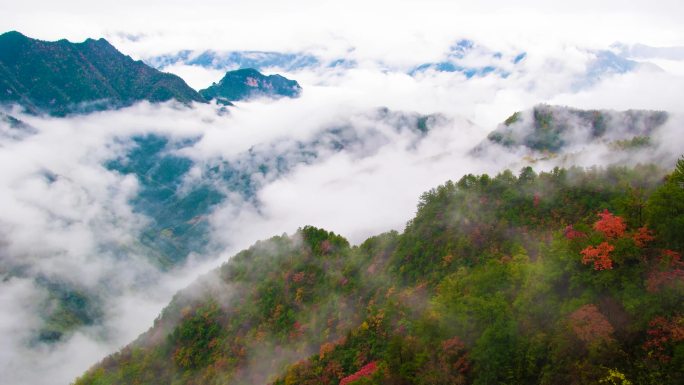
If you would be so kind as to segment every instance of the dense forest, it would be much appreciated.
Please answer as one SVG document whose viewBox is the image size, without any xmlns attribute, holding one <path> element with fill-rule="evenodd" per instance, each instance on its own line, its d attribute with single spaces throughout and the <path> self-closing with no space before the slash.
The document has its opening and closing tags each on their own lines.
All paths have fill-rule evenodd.
<svg viewBox="0 0 684 385">
<path fill-rule="evenodd" d="M 684 240 L 684 157 L 670 173 L 655 166 L 556 169 L 538 173 L 528 166 L 516 174 L 508 170 L 496 175 L 467 175 L 422 194 L 415 215 L 402 233 L 388 231 L 353 247 L 340 235 L 313 227 L 302 227 L 293 236 L 282 235 L 255 244 L 177 295 L 148 332 L 126 348 L 101 362 L 77 380 L 75 384 L 359 384 L 684 384 Z"/>
</svg>

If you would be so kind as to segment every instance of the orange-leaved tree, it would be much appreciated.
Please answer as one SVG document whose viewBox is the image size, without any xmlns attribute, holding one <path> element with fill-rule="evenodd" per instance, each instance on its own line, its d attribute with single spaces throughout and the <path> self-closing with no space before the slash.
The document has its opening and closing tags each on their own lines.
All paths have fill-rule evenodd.
<svg viewBox="0 0 684 385">
<path fill-rule="evenodd" d="M 606 270 L 613 269 L 614 265 L 610 254 L 615 250 L 615 245 L 626 239 L 630 239 L 637 248 L 645 248 L 647 244 L 655 239 L 651 231 L 645 225 L 632 232 L 627 233 L 627 226 L 623 218 L 615 215 L 605 209 L 597 214 L 599 218 L 593 225 L 593 229 L 601 235 L 604 240 L 598 246 L 590 245 L 580 252 L 583 264 L 593 263 L 595 270 Z M 572 226 L 568 226 L 565 231 L 565 237 L 571 240 L 585 238 L 586 235 L 573 229 Z"/>
<path fill-rule="evenodd" d="M 613 265 L 612 260 L 610 257 L 610 253 L 616 248 L 607 242 L 603 242 L 596 247 L 590 245 L 580 252 L 583 256 L 582 261 L 583 264 L 587 264 L 593 262 L 595 270 L 599 270 L 612 269 Z"/>
<path fill-rule="evenodd" d="M 616 238 L 620 237 L 624 235 L 626 229 L 626 225 L 622 217 L 616 216 L 611 213 L 606 209 L 602 212 L 598 213 L 600 219 L 594 223 L 593 228 L 598 231 L 604 234 L 608 238 Z"/>
</svg>

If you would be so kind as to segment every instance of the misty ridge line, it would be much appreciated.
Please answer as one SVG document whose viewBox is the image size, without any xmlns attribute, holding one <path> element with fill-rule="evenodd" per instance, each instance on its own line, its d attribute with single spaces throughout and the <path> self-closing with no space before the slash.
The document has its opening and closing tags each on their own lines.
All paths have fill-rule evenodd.
<svg viewBox="0 0 684 385">
<path fill-rule="evenodd" d="M 45 113 L 56 116 L 91 112 L 126 107 L 143 100 L 155 103 L 173 100 L 186 105 L 193 102 L 202 103 L 215 99 L 222 105 L 230 105 L 234 101 L 258 97 L 273 97 L 278 96 L 297 97 L 302 89 L 297 83 L 278 75 L 264 76 L 256 70 L 242 69 L 228 72 L 220 82 L 198 92 L 192 89 L 178 76 L 161 72 L 120 52 L 104 39 L 88 39 L 81 43 L 71 43 L 65 40 L 50 42 L 28 38 L 15 30 L 0 35 L 0 63 L 2 67 L 0 103 L 8 105 L 17 105 L 33 114 Z"/>
<path fill-rule="evenodd" d="M 313 59 L 298 59 L 297 54 L 258 53 L 252 52 L 241 54 L 233 52 L 222 56 L 217 53 L 206 52 L 198 55 L 191 55 L 186 51 L 166 59 L 150 60 L 162 69 L 180 62 L 185 66 L 201 69 L 218 68 L 228 71 L 220 82 L 198 92 L 190 89 L 181 77 L 168 73 L 162 73 L 119 52 L 104 39 L 88 39 L 81 43 L 71 43 L 63 39 L 55 42 L 42 41 L 29 38 L 15 31 L 2 34 L 1 45 L 5 54 L 1 57 L 8 79 L 3 80 L 5 91 L 2 97 L 3 104 L 18 104 L 30 112 L 63 115 L 71 113 L 86 113 L 112 108 L 121 108 L 141 100 L 156 102 L 175 100 L 185 104 L 216 99 L 220 105 L 230 105 L 232 101 L 258 97 L 297 97 L 301 88 L 297 83 L 276 75 L 263 77 L 258 71 L 244 67 L 280 69 L 309 76 L 307 71 L 357 71 L 356 64 L 337 59 L 325 66 Z M 518 65 L 526 65 L 527 52 L 504 54 L 479 45 L 472 40 L 462 39 L 455 42 L 444 56 L 446 61 L 422 64 L 408 71 L 408 75 L 417 79 L 451 73 L 461 74 L 466 79 L 475 80 L 495 74 L 504 80 L 520 69 Z M 609 50 L 586 53 L 586 74 L 578 74 L 567 86 L 577 91 L 592 86 L 607 76 L 629 73 L 647 67 L 649 71 L 658 71 L 656 65 L 635 62 L 619 55 L 619 46 L 614 46 L 618 53 Z M 23 71 L 28 69 L 46 78 L 39 82 Z M 76 86 L 61 79 L 78 78 L 80 83 Z M 376 70 L 396 72 L 402 69 L 381 67 Z M 286 64 L 294 60 L 306 63 L 296 67 Z M 493 61 L 491 65 L 481 65 L 482 60 Z M 23 67 L 17 63 L 24 61 L 32 64 Z M 59 56 L 54 56 L 54 52 L 61 52 Z"/>
</svg>

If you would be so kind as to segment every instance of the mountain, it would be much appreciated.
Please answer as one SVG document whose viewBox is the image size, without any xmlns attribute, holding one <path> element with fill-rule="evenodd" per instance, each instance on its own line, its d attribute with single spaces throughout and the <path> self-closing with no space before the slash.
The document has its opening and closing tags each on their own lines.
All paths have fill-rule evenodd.
<svg viewBox="0 0 684 385">
<path fill-rule="evenodd" d="M 88 39 L 81 43 L 72 43 L 66 40 L 51 42 L 32 39 L 12 30 L 0 36 L 0 103 L 20 105 L 31 113 L 47 113 L 59 116 L 74 112 L 84 112 L 128 106 L 138 101 L 162 102 L 175 99 L 183 103 L 204 102 L 203 98 L 180 78 L 174 75 L 158 71 L 121 53 L 104 39 Z"/>
<path fill-rule="evenodd" d="M 272 75 L 266 76 L 254 69 L 249 68 L 226 72 L 228 73 L 217 83 L 212 84 L 210 87 L 199 91 L 201 95 L 208 100 L 216 99 L 221 102 L 226 102 L 244 100 L 262 96 L 273 97 L 298 97 L 301 92 L 301 88 L 297 82 L 276 74 Z"/>
<path fill-rule="evenodd" d="M 556 153 L 573 147 L 602 142 L 611 144 L 617 147 L 636 147 L 648 145 L 652 134 L 668 121 L 668 113 L 660 111 L 631 110 L 627 111 L 593 110 L 582 110 L 559 106 L 537 105 L 530 111 L 517 112 L 512 115 L 494 131 L 489 134 L 485 145 L 493 143 L 511 149 L 524 148 L 528 150 Z"/>
<path fill-rule="evenodd" d="M 470 174 L 422 194 L 416 215 L 402 233 L 388 232 L 352 247 L 342 236 L 306 225 L 291 236 L 281 235 L 253 245 L 176 295 L 151 328 L 123 350 L 103 360 L 76 381 L 76 385 L 141 383 L 150 384 L 384 384 L 607 383 L 678 384 L 684 382 L 684 318 L 681 312 L 684 295 L 683 229 L 684 158 L 665 180 L 656 166 L 614 167 L 603 170 L 561 169 L 538 173 L 528 166 L 517 175 L 508 170 L 495 176 Z"/>
<path fill-rule="evenodd" d="M 290 53 L 259 51 L 237 51 L 225 52 L 207 51 L 199 52 L 188 50 L 183 50 L 174 54 L 168 54 L 148 58 L 145 61 L 156 68 L 163 68 L 168 66 L 181 64 L 185 65 L 198 66 L 220 70 L 232 70 L 242 68 L 253 68 L 260 71 L 263 69 L 275 68 L 289 72 L 303 69 L 316 67 L 322 64 L 318 58 L 310 54 L 298 53 Z"/>
<path fill-rule="evenodd" d="M 439 62 L 422 63 L 408 72 L 411 76 L 415 76 L 427 71 L 446 72 L 458 72 L 463 74 L 466 78 L 470 79 L 474 77 L 483 77 L 492 74 L 505 78 L 511 74 L 511 70 L 526 57 L 526 52 L 505 55 L 501 52 L 493 52 L 481 46 L 470 40 L 463 39 L 456 42 L 450 47 L 443 60 Z M 483 65 L 477 66 L 472 65 L 473 57 L 480 58 L 475 62 L 479 62 Z"/>
</svg>

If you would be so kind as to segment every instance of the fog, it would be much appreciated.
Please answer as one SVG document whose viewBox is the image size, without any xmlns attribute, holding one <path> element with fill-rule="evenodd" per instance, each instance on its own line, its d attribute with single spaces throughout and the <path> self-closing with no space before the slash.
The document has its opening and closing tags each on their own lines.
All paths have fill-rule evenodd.
<svg viewBox="0 0 684 385">
<path fill-rule="evenodd" d="M 668 56 L 665 66 L 639 66 L 625 73 L 606 72 L 584 83 L 597 50 L 607 50 L 614 41 L 649 43 L 659 47 L 682 45 L 681 24 L 673 18 L 679 2 L 664 2 L 658 10 L 637 17 L 650 3 L 603 2 L 594 13 L 555 7 L 531 0 L 510 12 L 509 2 L 465 6 L 436 1 L 419 6 L 413 2 L 374 3 L 364 13 L 336 2 L 304 2 L 310 13 L 274 1 L 257 6 L 231 2 L 206 2 L 190 9 L 181 1 L 140 4 L 140 14 L 121 14 L 131 6 L 74 1 L 63 4 L 39 4 L 44 10 L 31 17 L 36 1 L 4 5 L 2 27 L 44 39 L 106 37 L 125 53 L 141 59 L 185 49 L 260 50 L 310 53 L 329 60 L 345 56 L 358 64 L 351 68 L 309 67 L 283 74 L 299 81 L 304 90 L 301 98 L 240 102 L 224 111 L 217 105 L 137 104 L 125 109 L 59 118 L 36 117 L 9 110 L 28 127 L 16 128 L 1 120 L 0 126 L 0 384 L 68 384 L 89 367 L 146 331 L 174 293 L 258 240 L 313 224 L 341 234 L 354 243 L 391 229 L 400 231 L 413 215 L 421 192 L 467 173 L 496 173 L 508 167 L 516 172 L 535 156 L 527 150 L 492 147 L 480 157 L 471 153 L 507 116 L 541 103 L 591 109 L 656 109 L 670 112 L 668 122 L 653 135 L 654 147 L 649 151 L 616 155 L 606 143 L 591 143 L 577 134 L 567 152 L 554 159 L 537 159 L 534 168 L 655 161 L 668 169 L 681 154 L 684 83 L 682 58 Z M 194 161 L 180 191 L 204 180 L 226 195 L 206 216 L 209 248 L 166 270 L 154 264 L 139 240 L 152 221 L 131 203 L 141 192 L 141 182 L 132 174 L 121 174 L 106 167 L 107 162 L 124 156 L 135 145 L 131 138 L 152 134 L 191 143 L 171 152 Z M 55 300 L 39 278 L 51 279 L 77 288 L 99 304 L 101 313 L 94 323 L 77 328 L 54 343 L 39 342 L 35 336 L 45 322 L 44 312 Z M 248 166 L 271 162 L 276 154 L 289 166 L 282 171 L 250 175 L 255 194 L 248 196 L 205 177 L 206 169 L 222 162 Z M 477 47 L 460 62 L 471 67 L 495 64 L 503 71 L 469 78 L 460 72 L 427 71 L 409 75 L 418 64 L 444 61 L 450 48 L 459 38 L 471 38 Z M 223 77 L 220 70 L 179 64 L 163 69 L 184 76 L 195 89 L 203 88 Z M 421 114 L 431 114 L 426 134 L 411 128 Z M 587 30 L 576 26 L 590 24 L 606 11 L 611 15 Z M 528 53 L 519 64 L 509 61 L 521 52 Z M 315 157 L 302 157 L 300 149 L 315 153 Z M 271 28 L 248 28 L 258 22 Z M 640 64 L 653 64 L 650 58 L 640 58 Z M 161 18 L 149 18 L 160 7 Z M 343 137 L 343 147 L 334 146 Z"/>
</svg>

